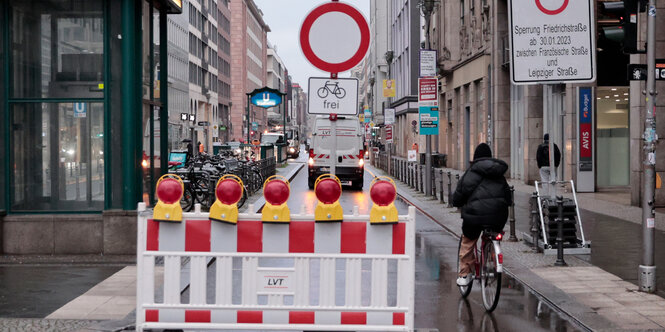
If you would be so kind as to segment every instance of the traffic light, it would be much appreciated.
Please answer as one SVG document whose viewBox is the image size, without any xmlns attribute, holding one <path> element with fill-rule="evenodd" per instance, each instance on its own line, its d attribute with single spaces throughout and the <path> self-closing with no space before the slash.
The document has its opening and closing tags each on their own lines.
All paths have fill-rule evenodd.
<svg viewBox="0 0 665 332">
<path fill-rule="evenodd" d="M 601 44 L 603 39 L 610 42 L 620 44 L 624 53 L 638 53 L 637 43 L 638 3 L 642 4 L 643 0 L 624 0 L 622 1 L 606 1 L 598 3 L 598 23 L 600 36 L 599 44 Z M 640 9 L 643 7 L 640 5 Z"/>
</svg>

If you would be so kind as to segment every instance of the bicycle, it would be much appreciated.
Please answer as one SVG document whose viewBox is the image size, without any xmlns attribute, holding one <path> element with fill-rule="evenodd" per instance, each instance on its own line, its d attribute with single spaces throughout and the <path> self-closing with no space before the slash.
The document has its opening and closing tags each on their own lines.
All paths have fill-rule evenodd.
<svg viewBox="0 0 665 332">
<path fill-rule="evenodd" d="M 336 82 L 326 81 L 325 85 L 317 90 L 317 95 L 321 98 L 326 98 L 331 92 L 336 98 L 341 99 L 345 97 L 346 93 L 345 89 L 339 87 L 339 82 Z"/>
<path fill-rule="evenodd" d="M 482 231 L 481 237 L 480 256 L 477 247 L 473 249 L 474 261 L 474 270 L 471 282 L 465 286 L 458 285 L 461 295 L 465 298 L 470 294 L 474 280 L 480 280 L 483 304 L 487 312 L 492 312 L 496 307 L 499 300 L 501 287 L 502 273 L 503 255 L 501 251 L 500 242 L 503 238 L 504 232 L 495 232 L 488 228 Z M 461 247 L 462 240 L 460 239 L 458 246 L 457 272 L 459 273 L 460 269 L 459 254 Z"/>
</svg>

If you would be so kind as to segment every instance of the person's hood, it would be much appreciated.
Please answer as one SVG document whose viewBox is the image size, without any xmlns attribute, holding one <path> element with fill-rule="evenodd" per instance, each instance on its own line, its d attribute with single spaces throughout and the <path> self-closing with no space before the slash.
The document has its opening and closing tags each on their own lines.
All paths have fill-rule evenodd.
<svg viewBox="0 0 665 332">
<path fill-rule="evenodd" d="M 485 177 L 495 177 L 504 176 L 504 175 L 508 169 L 507 163 L 502 160 L 497 159 L 493 158 L 482 158 L 473 161 L 471 165 L 470 170 L 479 174 Z"/>
</svg>

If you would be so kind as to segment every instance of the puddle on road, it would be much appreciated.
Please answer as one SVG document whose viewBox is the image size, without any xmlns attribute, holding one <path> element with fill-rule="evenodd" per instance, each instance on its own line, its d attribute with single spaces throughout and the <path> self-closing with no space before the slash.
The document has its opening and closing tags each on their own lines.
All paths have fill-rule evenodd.
<svg viewBox="0 0 665 332">
<path fill-rule="evenodd" d="M 502 288 L 498 307 L 492 314 L 487 313 L 483 306 L 479 283 L 475 282 L 471 293 L 466 300 L 462 298 L 455 283 L 456 275 L 456 263 L 457 239 L 444 232 L 429 232 L 417 234 L 416 287 L 416 328 L 436 328 L 441 331 L 580 331 L 579 327 L 573 325 L 547 304 L 538 299 L 531 291 L 515 279 L 504 273 L 502 277 Z"/>
</svg>

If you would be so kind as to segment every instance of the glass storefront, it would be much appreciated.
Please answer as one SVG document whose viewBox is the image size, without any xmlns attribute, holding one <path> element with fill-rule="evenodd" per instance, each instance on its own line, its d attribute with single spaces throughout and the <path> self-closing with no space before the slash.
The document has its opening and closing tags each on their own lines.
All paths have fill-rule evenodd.
<svg viewBox="0 0 665 332">
<path fill-rule="evenodd" d="M 630 155 L 629 116 L 629 87 L 599 88 L 597 90 L 596 142 L 597 188 L 608 188 L 630 186 Z"/>
<path fill-rule="evenodd" d="M 9 43 L 12 47 L 9 56 L 9 96 L 7 113 L 10 122 L 8 127 L 9 149 L 8 153 L 10 169 L 9 192 L 10 209 L 14 211 L 102 210 L 104 205 L 104 18 L 103 1 L 67 0 L 36 1 L 12 0 L 9 4 Z"/>
<path fill-rule="evenodd" d="M 102 210 L 104 200 L 104 109 L 102 103 L 16 103 L 11 105 L 11 138 L 12 145 L 10 162 L 14 167 L 11 173 L 11 207 L 13 211 L 30 210 Z"/>
</svg>

